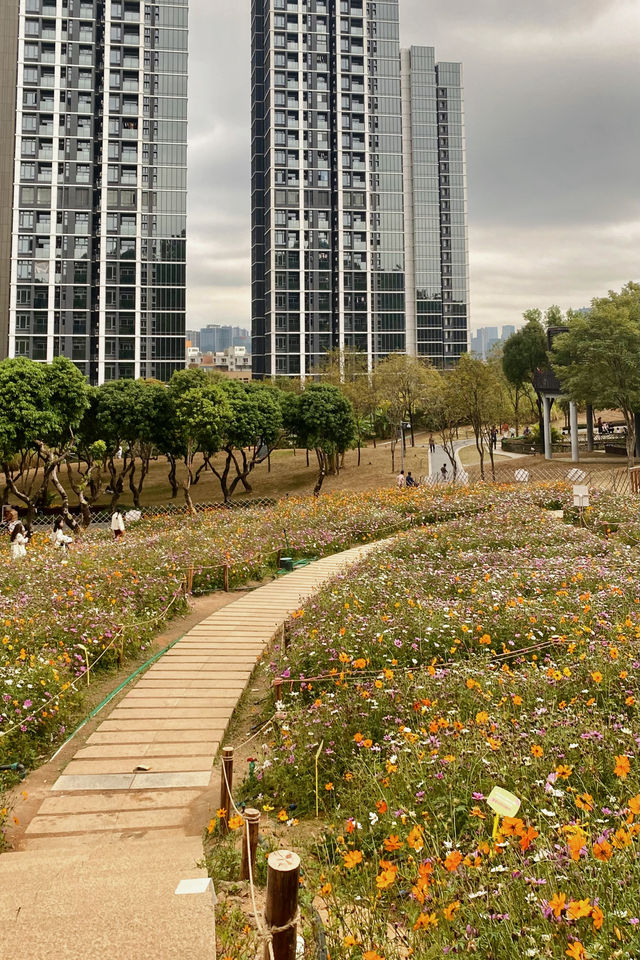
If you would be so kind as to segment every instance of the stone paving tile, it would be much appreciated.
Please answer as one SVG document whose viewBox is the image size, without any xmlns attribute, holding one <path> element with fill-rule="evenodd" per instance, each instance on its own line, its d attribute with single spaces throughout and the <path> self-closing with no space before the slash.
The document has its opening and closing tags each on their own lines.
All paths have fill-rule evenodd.
<svg viewBox="0 0 640 960">
<path fill-rule="evenodd" d="M 201 791 L 196 789 L 186 790 L 171 789 L 160 790 L 95 794 L 80 794 L 58 795 L 47 797 L 43 802 L 39 811 L 40 815 L 87 813 L 132 810 L 187 807 L 200 796 Z"/>
<path fill-rule="evenodd" d="M 204 755 L 184 756 L 158 757 L 151 758 L 148 756 L 137 758 L 119 757 L 80 759 L 73 759 L 65 769 L 65 775 L 84 775 L 137 773 L 138 758 L 143 766 L 148 767 L 150 772 L 162 773 L 167 772 L 202 771 L 212 770 L 212 757 Z"/>
<path fill-rule="evenodd" d="M 55 791 L 72 790 L 126 790 L 131 788 L 133 784 L 134 774 L 107 775 L 81 776 L 71 776 L 61 775 L 53 785 L 51 789 Z"/>
<path fill-rule="evenodd" d="M 199 786 L 204 787 L 208 786 L 211 774 L 203 771 L 204 772 L 154 773 L 144 773 L 136 774 L 133 780 L 132 789 L 147 789 L 151 788 L 176 787 Z"/>
<path fill-rule="evenodd" d="M 103 730 L 102 726 L 87 738 L 87 744 L 145 744 L 160 743 L 167 744 L 196 743 L 200 741 L 214 741 L 218 739 L 209 729 L 184 729 L 136 730 L 116 729 L 115 731 Z"/>
<path fill-rule="evenodd" d="M 169 743 L 131 743 L 99 744 L 89 745 L 78 750 L 73 761 L 83 759 L 105 759 L 110 757 L 127 758 L 165 757 L 188 756 L 215 756 L 220 742 L 213 740 L 206 740 L 197 742 Z"/>
</svg>

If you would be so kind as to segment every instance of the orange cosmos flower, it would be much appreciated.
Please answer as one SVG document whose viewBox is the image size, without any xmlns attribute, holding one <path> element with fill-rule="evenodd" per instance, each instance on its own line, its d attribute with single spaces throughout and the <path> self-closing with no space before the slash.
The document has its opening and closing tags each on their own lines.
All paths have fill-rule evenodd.
<svg viewBox="0 0 640 960">
<path fill-rule="evenodd" d="M 438 920 L 435 913 L 427 914 L 429 913 L 421 913 L 413 928 L 415 930 L 423 929 L 427 930 L 431 927 L 436 927 L 438 924 Z"/>
<path fill-rule="evenodd" d="M 525 852 L 530 846 L 533 841 L 539 836 L 539 832 L 533 827 L 530 825 L 520 839 L 519 844 L 522 851 Z"/>
<path fill-rule="evenodd" d="M 594 928 L 596 931 L 600 930 L 603 924 L 604 916 L 603 912 L 598 905 L 594 905 L 591 912 L 591 916 L 593 921 Z"/>
<path fill-rule="evenodd" d="M 444 908 L 443 914 L 446 920 L 450 922 L 453 920 L 455 912 L 459 909 L 461 905 L 460 901 L 456 900 L 456 901 L 451 902 L 448 906 Z"/>
<path fill-rule="evenodd" d="M 234 816 L 229 819 L 228 824 L 229 829 L 233 831 L 240 828 L 244 824 L 244 820 L 242 816 Z"/>
<path fill-rule="evenodd" d="M 542 746 L 536 744 L 531 747 L 531 753 L 534 757 L 539 758 L 543 756 L 544 752 Z"/>
<path fill-rule="evenodd" d="M 640 815 L 640 793 L 635 796 L 630 798 L 628 804 L 630 812 L 635 816 Z"/>
<path fill-rule="evenodd" d="M 445 859 L 444 864 L 445 869 L 450 872 L 455 872 L 462 861 L 463 858 L 461 853 L 457 851 L 451 851 Z"/>
<path fill-rule="evenodd" d="M 408 845 L 417 852 L 423 849 L 424 845 L 423 834 L 422 829 L 416 825 L 411 830 L 407 838 Z"/>
<path fill-rule="evenodd" d="M 587 899 L 576 901 L 570 901 L 567 908 L 567 918 L 573 920 L 577 920 L 591 915 L 591 911 L 592 909 L 590 901 Z"/>
<path fill-rule="evenodd" d="M 378 954 L 376 950 L 366 951 L 363 955 L 363 960 L 384 960 L 384 957 L 382 955 Z"/>
<path fill-rule="evenodd" d="M 376 883 L 379 890 L 386 889 L 394 883 L 397 873 L 398 867 L 388 861 L 381 861 L 380 863 L 382 870 L 376 879 Z"/>
<path fill-rule="evenodd" d="M 570 960 L 587 960 L 587 955 L 583 945 L 579 941 L 575 941 L 569 945 L 566 951 L 566 956 L 570 958 Z"/>
<path fill-rule="evenodd" d="M 572 768 L 563 764 L 559 764 L 555 769 L 557 776 L 563 779 L 567 779 L 571 776 L 572 772 Z"/>
<path fill-rule="evenodd" d="M 351 869 L 363 862 L 363 856 L 360 850 L 348 851 L 344 856 L 344 864 L 347 869 Z"/>
<path fill-rule="evenodd" d="M 585 792 L 585 793 L 576 796 L 576 804 L 579 808 L 589 812 L 593 811 L 594 807 L 593 800 L 593 796 Z"/>
<path fill-rule="evenodd" d="M 612 846 L 605 839 L 600 843 L 596 842 L 593 846 L 593 853 L 595 858 L 604 862 L 608 861 L 611 857 L 613 852 Z"/>
<path fill-rule="evenodd" d="M 596 683 L 601 683 L 603 679 L 603 675 L 598 671 L 593 671 L 592 673 L 591 671 L 591 676 L 592 680 Z"/>
<path fill-rule="evenodd" d="M 501 831 L 504 836 L 522 836 L 525 830 L 523 821 L 519 818 L 504 817 L 501 826 Z"/>
<path fill-rule="evenodd" d="M 630 759 L 625 755 L 619 755 L 615 757 L 614 774 L 621 779 L 626 779 L 627 776 L 630 770 Z"/>
<path fill-rule="evenodd" d="M 559 918 L 566 905 L 566 897 L 564 893 L 557 893 L 549 902 L 549 906 L 552 910 L 555 917 Z"/>
<path fill-rule="evenodd" d="M 378 800 L 376 803 L 376 810 L 381 814 L 385 814 L 388 808 L 386 801 L 382 800 Z"/>
<path fill-rule="evenodd" d="M 398 835 L 391 835 L 384 840 L 383 844 L 384 848 L 387 852 L 391 852 L 396 851 L 402 848 L 403 844 Z"/>
</svg>

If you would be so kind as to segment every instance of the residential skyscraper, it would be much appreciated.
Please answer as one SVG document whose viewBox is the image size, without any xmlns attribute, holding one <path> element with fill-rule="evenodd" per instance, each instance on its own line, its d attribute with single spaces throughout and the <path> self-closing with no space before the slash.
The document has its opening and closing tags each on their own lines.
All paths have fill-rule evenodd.
<svg viewBox="0 0 640 960">
<path fill-rule="evenodd" d="M 449 368 L 468 348 L 468 257 L 465 153 L 461 65 L 457 63 L 436 63 L 433 47 L 414 47 L 401 51 L 402 79 L 405 237 L 407 353 L 427 357 L 436 367 Z"/>
<path fill-rule="evenodd" d="M 21 0 L 18 31 L 14 183 L 8 354 L 48 361 L 59 354 L 71 358 L 94 384 L 115 378 L 145 376 L 168 379 L 174 370 L 184 367 L 185 303 L 187 61 L 187 0 L 154 0 L 153 4 L 132 0 Z"/>
<path fill-rule="evenodd" d="M 443 64 L 439 75 L 431 48 L 415 48 L 403 55 L 402 79 L 397 0 L 379 3 L 357 0 L 252 0 L 252 347 L 254 376 L 305 376 L 316 369 L 327 349 L 349 346 L 366 352 L 370 368 L 388 353 L 401 351 L 429 357 L 440 366 L 450 364 L 467 346 L 466 222 L 461 79 L 459 64 Z"/>
</svg>

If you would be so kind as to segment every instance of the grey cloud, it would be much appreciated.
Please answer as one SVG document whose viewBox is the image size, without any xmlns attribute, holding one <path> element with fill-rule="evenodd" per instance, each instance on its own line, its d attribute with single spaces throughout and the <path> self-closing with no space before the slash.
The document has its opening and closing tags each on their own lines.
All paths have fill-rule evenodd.
<svg viewBox="0 0 640 960">
<path fill-rule="evenodd" d="M 633 275 L 640 236 L 637 184 L 640 150 L 635 120 L 640 79 L 634 46 L 638 34 L 634 0 L 400 0 L 401 42 L 434 45 L 438 58 L 464 62 L 468 163 L 472 325 L 513 322 L 530 305 L 581 306 L 610 287 L 619 287 Z M 214 320 L 246 324 L 250 313 L 249 265 L 250 247 L 250 3 L 235 4 L 222 0 L 191 0 L 189 202 L 189 327 Z"/>
</svg>

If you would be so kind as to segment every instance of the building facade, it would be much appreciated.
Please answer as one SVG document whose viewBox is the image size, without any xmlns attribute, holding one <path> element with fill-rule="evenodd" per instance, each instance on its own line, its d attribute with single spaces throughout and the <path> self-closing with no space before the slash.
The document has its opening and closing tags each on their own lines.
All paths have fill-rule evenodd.
<svg viewBox="0 0 640 960">
<path fill-rule="evenodd" d="M 70 357 L 94 384 L 122 377 L 147 376 L 165 380 L 185 364 L 186 129 L 187 112 L 187 0 L 156 0 L 152 5 L 135 0 L 20 0 L 17 51 L 17 86 L 8 354 L 48 361 L 59 355 Z"/>
<path fill-rule="evenodd" d="M 306 376 L 316 370 L 328 348 L 352 348 L 366 352 L 370 368 L 390 352 L 406 352 L 427 357 L 445 366 L 467 348 L 466 215 L 461 74 L 459 64 L 442 64 L 439 76 L 431 48 L 414 48 L 400 58 L 398 0 L 252 0 L 252 347 L 254 376 Z M 462 253 L 452 226 L 461 218 Z M 438 113 L 447 115 L 438 125 Z"/>
<path fill-rule="evenodd" d="M 247 353 L 251 353 L 251 336 L 249 331 L 238 326 L 210 324 L 200 330 L 199 341 L 201 352 L 220 352 L 232 347 L 244 347 Z"/>
</svg>

